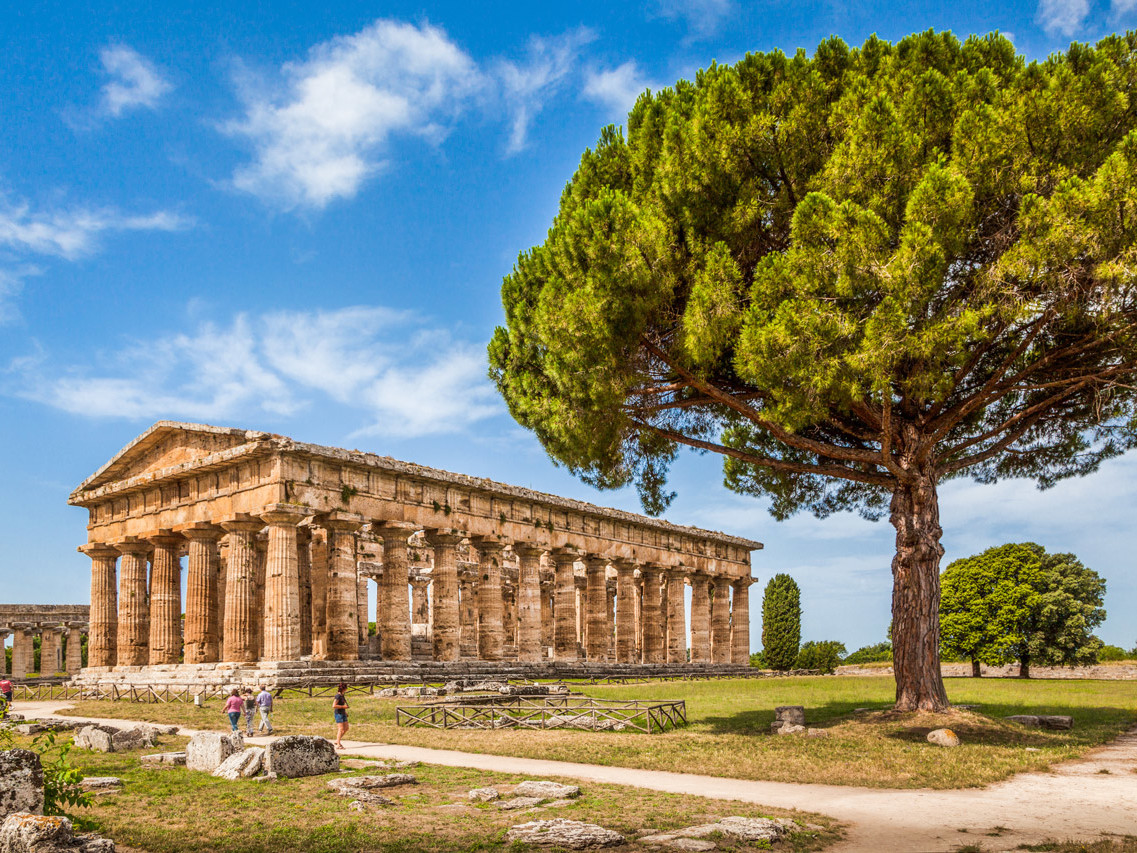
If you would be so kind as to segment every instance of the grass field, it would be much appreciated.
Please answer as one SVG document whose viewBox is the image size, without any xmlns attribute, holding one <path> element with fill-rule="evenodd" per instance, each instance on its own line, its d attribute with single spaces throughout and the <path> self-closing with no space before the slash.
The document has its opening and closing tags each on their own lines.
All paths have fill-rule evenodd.
<svg viewBox="0 0 1137 853">
<path fill-rule="evenodd" d="M 409 769 L 420 783 L 381 791 L 397 802 L 395 806 L 373 807 L 359 813 L 348 808 L 349 799 L 334 795 L 326 786 L 327 777 L 231 782 L 177 767 L 142 768 L 138 752 L 106 754 L 72 750 L 72 762 L 90 776 L 117 776 L 125 782 L 121 792 L 94 796 L 91 806 L 74 811 L 84 826 L 113 838 L 120 853 L 281 853 L 438 853 L 454 851 L 494 851 L 511 849 L 503 839 L 510 826 L 532 820 L 559 817 L 597 823 L 631 838 L 645 833 L 707 823 L 729 815 L 793 817 L 804 827 L 775 849 L 801 851 L 820 850 L 841 836 L 838 825 L 823 816 L 602 784 L 583 784 L 581 797 L 569 805 L 532 812 L 499 810 L 492 804 L 469 805 L 467 791 L 478 787 L 499 786 L 504 794 L 524 777 L 471 770 L 422 765 Z M 723 839 L 720 850 L 749 852 L 757 848 Z M 176 749 L 186 739 L 164 737 L 160 749 Z M 612 849 L 618 851 L 658 850 L 634 842 Z M 385 772 L 374 768 L 356 768 L 350 775 Z M 29 738 L 17 739 L 17 746 L 27 745 Z"/>
<path fill-rule="evenodd" d="M 902 788 L 953 788 L 985 785 L 1022 771 L 1044 769 L 1054 763 L 1074 758 L 1132 726 L 1137 718 L 1137 681 L 1021 681 L 1017 679 L 948 679 L 946 688 L 953 703 L 978 705 L 976 712 L 956 711 L 944 715 L 896 714 L 887 710 L 895 690 L 891 677 L 827 677 L 655 683 L 626 686 L 587 686 L 580 689 L 597 698 L 686 699 L 690 725 L 683 730 L 657 735 L 563 731 L 443 731 L 395 727 L 394 707 L 416 700 L 384 700 L 352 695 L 350 739 L 415 745 L 629 767 L 699 773 L 736 778 Z M 219 700 L 198 708 L 184 705 L 81 702 L 72 705 L 75 714 L 174 723 L 201 728 L 226 728 Z M 329 699 L 286 698 L 277 702 L 277 727 L 287 733 L 333 734 Z M 805 705 L 808 724 L 829 730 L 829 738 L 780 737 L 768 734 L 776 705 Z M 1072 732 L 1036 731 L 1002 721 L 1003 716 L 1026 713 L 1070 714 L 1076 719 Z M 944 725 L 959 733 L 964 746 L 946 750 L 926 743 L 926 732 Z M 864 706 L 880 710 L 866 714 L 852 713 Z"/>
</svg>

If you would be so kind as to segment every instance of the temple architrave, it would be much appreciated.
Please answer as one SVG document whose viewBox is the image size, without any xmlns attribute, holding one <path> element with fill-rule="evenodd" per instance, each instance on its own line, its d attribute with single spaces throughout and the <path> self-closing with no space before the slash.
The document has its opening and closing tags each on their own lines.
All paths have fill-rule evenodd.
<svg viewBox="0 0 1137 853">
<path fill-rule="evenodd" d="M 78 673 L 82 666 L 82 636 L 88 633 L 89 609 L 88 605 L 22 605 L 0 604 L 0 675 L 7 669 L 5 650 L 9 634 L 13 637 L 10 675 L 15 679 L 23 679 L 36 670 L 34 663 L 34 638 L 39 635 L 41 642 L 41 657 L 38 673 L 41 678 Z"/>
<path fill-rule="evenodd" d="M 609 668 L 746 666 L 749 662 L 750 555 L 761 543 L 366 453 L 308 444 L 264 432 L 162 421 L 135 439 L 73 492 L 68 502 L 89 509 L 88 542 L 79 548 L 92 562 L 88 660 L 82 679 L 103 680 L 131 674 L 154 682 L 164 672 L 256 669 L 294 678 L 318 672 L 362 679 L 369 673 L 430 665 L 432 672 L 460 671 L 464 663 L 539 671 L 582 665 Z M 373 583 L 374 613 L 366 606 Z M 684 591 L 692 589 L 689 615 Z"/>
</svg>

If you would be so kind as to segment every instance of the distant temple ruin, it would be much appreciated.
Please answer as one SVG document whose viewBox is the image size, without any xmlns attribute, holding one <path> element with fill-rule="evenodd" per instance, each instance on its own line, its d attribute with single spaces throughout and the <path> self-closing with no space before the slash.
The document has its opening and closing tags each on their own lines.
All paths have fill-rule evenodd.
<svg viewBox="0 0 1137 853">
<path fill-rule="evenodd" d="M 619 666 L 748 664 L 750 556 L 762 543 L 364 453 L 308 444 L 270 433 L 161 421 L 134 440 L 72 493 L 69 502 L 89 510 L 88 542 L 79 549 L 92 559 L 88 677 L 147 668 L 152 674 L 179 665 L 194 667 L 296 662 L 510 661 L 527 664 L 587 661 Z M 374 636 L 366 609 L 368 581 L 377 583 Z M 689 664 L 685 585 L 691 585 Z M 182 557 L 187 556 L 183 626 Z"/>
<path fill-rule="evenodd" d="M 82 638 L 88 631 L 90 608 L 86 605 L 24 605 L 2 604 L 0 608 L 0 650 L 5 649 L 8 635 L 13 637 L 10 675 L 15 679 L 23 679 L 36 670 L 34 663 L 34 638 L 39 635 L 41 642 L 41 658 L 38 670 L 40 677 L 78 673 L 82 666 Z M 0 660 L 0 674 L 4 673 L 6 658 L 5 654 Z"/>
</svg>

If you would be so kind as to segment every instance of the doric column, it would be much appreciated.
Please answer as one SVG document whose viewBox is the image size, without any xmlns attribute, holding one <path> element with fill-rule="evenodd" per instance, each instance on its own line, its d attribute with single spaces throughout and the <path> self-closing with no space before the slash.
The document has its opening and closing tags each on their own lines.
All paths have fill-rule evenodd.
<svg viewBox="0 0 1137 853">
<path fill-rule="evenodd" d="M 117 602 L 116 561 L 119 551 L 107 545 L 98 543 L 91 543 L 78 548 L 92 559 L 92 573 L 90 607 L 90 631 L 88 641 L 88 665 L 92 667 L 109 667 L 117 664 Z"/>
<path fill-rule="evenodd" d="M 490 537 L 479 536 L 471 539 L 478 553 L 479 563 L 478 607 L 479 611 L 478 634 L 478 656 L 480 660 L 497 661 L 502 659 L 503 645 L 503 613 L 501 577 L 503 543 Z"/>
<path fill-rule="evenodd" d="M 459 576 L 460 602 L 460 658 L 465 659 L 476 659 L 478 655 L 477 631 L 478 627 L 477 588 L 477 578 L 474 573 L 464 570 Z"/>
<path fill-rule="evenodd" d="M 41 624 L 41 651 L 39 672 L 41 676 L 51 676 L 63 669 L 62 653 L 62 626 L 55 624 Z"/>
<path fill-rule="evenodd" d="M 607 641 L 607 659 L 611 661 L 616 660 L 615 639 L 615 605 L 617 581 L 615 577 L 610 578 L 606 577 L 605 582 L 605 589 L 606 593 L 604 619 L 605 617 L 605 634 Z"/>
<path fill-rule="evenodd" d="M 30 623 L 15 623 L 11 626 L 13 630 L 12 659 L 12 678 L 25 678 L 34 666 L 34 635 L 36 630 Z"/>
<path fill-rule="evenodd" d="M 622 663 L 632 663 L 635 644 L 635 607 L 634 566 L 629 562 L 620 560 L 614 563 L 617 575 L 616 581 L 615 644 L 615 660 Z"/>
<path fill-rule="evenodd" d="M 585 647 L 587 658 L 594 661 L 606 660 L 608 653 L 607 620 L 606 616 L 607 604 L 606 572 L 607 560 L 597 555 L 588 555 L 584 558 L 586 589 L 585 610 L 587 630 Z"/>
<path fill-rule="evenodd" d="M 684 594 L 685 590 L 685 572 L 677 569 L 668 572 L 667 600 L 668 604 L 667 635 L 667 662 L 672 663 L 687 663 L 687 644 Z"/>
<path fill-rule="evenodd" d="M 359 655 L 357 619 L 358 610 L 357 603 L 356 567 L 357 533 L 362 525 L 362 517 L 336 511 L 321 523 L 327 533 L 328 570 L 326 606 L 327 660 L 357 660 Z"/>
<path fill-rule="evenodd" d="M 131 538 L 115 544 L 121 555 L 119 590 L 119 615 L 117 641 L 117 664 L 123 666 L 146 666 L 149 661 L 149 608 L 147 569 L 147 559 L 152 547 L 147 541 Z"/>
<path fill-rule="evenodd" d="M 312 657 L 317 660 L 327 659 L 327 625 L 326 621 L 329 556 L 326 530 L 318 527 L 312 527 L 310 548 L 312 597 L 311 606 L 312 640 Z"/>
<path fill-rule="evenodd" d="M 255 588 L 255 603 L 254 607 L 256 630 L 254 631 L 255 659 L 262 660 L 265 646 L 265 635 L 267 628 L 267 624 L 265 620 L 266 598 L 267 550 L 267 531 L 263 529 L 254 537 L 254 558 L 256 583 Z"/>
<path fill-rule="evenodd" d="M 576 589 L 574 571 L 576 552 L 570 549 L 558 548 L 551 552 L 555 567 L 554 644 L 554 656 L 556 660 L 574 660 L 578 658 L 576 626 Z"/>
<path fill-rule="evenodd" d="M 431 574 L 415 574 L 410 577 L 411 599 L 411 636 L 430 636 L 430 610 L 429 589 L 431 581 Z"/>
<path fill-rule="evenodd" d="M 389 522 L 373 526 L 373 530 L 383 538 L 383 595 L 385 607 L 385 615 L 381 629 L 381 655 L 384 660 L 400 660 L 409 661 L 411 657 L 411 626 L 408 587 L 409 577 L 408 538 L 417 529 L 412 525 L 400 522 Z"/>
<path fill-rule="evenodd" d="M 516 543 L 512 548 L 520 559 L 518 577 L 517 600 L 517 613 L 518 627 L 517 638 L 518 660 L 532 662 L 541 661 L 541 599 L 540 562 L 543 551 L 541 547 L 527 543 Z"/>
<path fill-rule="evenodd" d="M 368 582 L 367 576 L 360 573 L 357 559 L 357 575 L 356 579 L 357 591 L 356 598 L 358 611 L 357 616 L 357 638 L 361 647 L 367 646 L 369 641 Z"/>
<path fill-rule="evenodd" d="M 706 574 L 692 573 L 691 578 L 692 593 L 691 614 L 691 663 L 707 663 L 711 660 L 709 578 Z"/>
<path fill-rule="evenodd" d="M 553 646 L 553 641 L 555 612 L 553 602 L 555 591 L 555 585 L 551 578 L 542 577 L 540 581 L 540 626 L 539 659 L 543 661 L 548 659 L 548 650 Z"/>
<path fill-rule="evenodd" d="M 215 623 L 217 627 L 218 651 L 218 659 L 221 660 L 221 654 L 224 644 L 225 608 L 227 583 L 228 539 L 223 530 L 218 546 L 217 571 L 215 585 L 217 591 L 216 602 Z"/>
<path fill-rule="evenodd" d="M 8 667 L 6 649 L 6 641 L 11 632 L 6 629 L 0 629 L 0 657 L 0 676 L 8 673 Z"/>
<path fill-rule="evenodd" d="M 153 548 L 150 590 L 150 632 L 149 665 L 178 664 L 182 655 L 181 592 L 181 571 L 179 550 L 184 540 L 179 536 L 166 531 L 147 538 Z"/>
<path fill-rule="evenodd" d="M 646 565 L 641 567 L 643 582 L 643 599 L 641 609 L 642 617 L 643 663 L 664 663 L 664 637 L 661 630 L 661 568 L 655 565 Z"/>
<path fill-rule="evenodd" d="M 433 623 L 431 635 L 433 658 L 438 661 L 449 661 L 458 660 L 460 655 L 460 596 L 457 560 L 457 547 L 463 537 L 458 531 L 438 529 L 425 530 L 426 543 L 433 549 L 432 577 L 434 586 Z"/>
<path fill-rule="evenodd" d="M 219 560 L 218 543 L 223 530 L 210 524 L 195 524 L 177 530 L 190 541 L 188 546 L 184 658 L 186 663 L 205 663 L 218 661 L 220 654 L 217 622 L 217 567 Z M 119 656 L 122 661 L 123 650 L 120 642 Z M 124 578 L 126 559 L 124 555 Z M 122 633 L 120 615 L 120 638 Z"/>
<path fill-rule="evenodd" d="M 301 650 L 301 631 L 300 588 L 297 526 L 307 513 L 305 509 L 285 504 L 276 504 L 268 507 L 259 516 L 268 527 L 265 591 L 265 644 L 260 659 L 270 661 L 299 661 Z"/>
<path fill-rule="evenodd" d="M 82 627 L 80 623 L 69 623 L 66 645 L 64 671 L 71 675 L 77 674 L 82 669 Z"/>
<path fill-rule="evenodd" d="M 634 579 L 634 597 L 635 645 L 633 655 L 633 661 L 640 662 L 643 660 L 643 636 L 642 632 L 643 626 L 642 608 L 643 592 L 643 581 L 642 574 Z"/>
<path fill-rule="evenodd" d="M 256 557 L 255 538 L 263 523 L 245 516 L 222 521 L 220 525 L 228 534 L 225 604 L 222 659 L 227 662 L 252 662 L 256 660 L 257 648 L 256 636 L 259 632 L 260 626 L 256 611 Z"/>
<path fill-rule="evenodd" d="M 713 587 L 713 593 L 711 615 L 711 658 L 713 663 L 729 663 L 731 659 L 729 618 L 730 604 L 729 597 L 730 582 L 728 578 L 720 576 L 714 576 L 712 581 Z"/>
<path fill-rule="evenodd" d="M 311 529 L 307 526 L 301 526 L 296 529 L 299 585 L 300 652 L 302 657 L 312 655 L 312 630 L 313 626 L 312 609 L 311 534 Z"/>
<path fill-rule="evenodd" d="M 516 587 L 509 578 L 505 576 L 503 564 L 502 587 L 502 618 L 503 640 L 503 659 L 516 659 L 517 625 L 516 611 L 517 595 Z"/>
<path fill-rule="evenodd" d="M 582 575 L 573 577 L 576 590 L 575 607 L 576 636 L 580 655 L 586 654 L 587 645 L 587 577 Z"/>
<path fill-rule="evenodd" d="M 749 577 L 737 579 L 733 585 L 733 598 L 731 618 L 731 662 L 737 664 L 748 664 L 750 655 L 750 627 L 748 597 L 749 587 L 753 580 Z"/>
</svg>

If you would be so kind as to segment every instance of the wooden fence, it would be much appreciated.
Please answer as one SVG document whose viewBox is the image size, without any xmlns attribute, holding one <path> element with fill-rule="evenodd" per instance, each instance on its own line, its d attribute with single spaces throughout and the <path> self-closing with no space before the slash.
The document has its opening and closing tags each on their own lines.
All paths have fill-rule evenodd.
<svg viewBox="0 0 1137 853">
<path fill-rule="evenodd" d="M 396 725 L 449 729 L 491 729 L 514 728 L 539 729 L 569 729 L 593 731 L 636 731 L 649 734 L 667 731 L 687 723 L 685 701 L 609 701 L 577 696 L 508 697 L 504 696 L 458 697 L 452 700 L 396 707 Z"/>
</svg>

